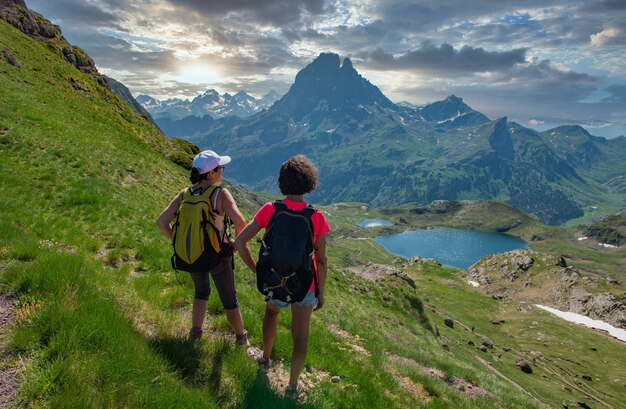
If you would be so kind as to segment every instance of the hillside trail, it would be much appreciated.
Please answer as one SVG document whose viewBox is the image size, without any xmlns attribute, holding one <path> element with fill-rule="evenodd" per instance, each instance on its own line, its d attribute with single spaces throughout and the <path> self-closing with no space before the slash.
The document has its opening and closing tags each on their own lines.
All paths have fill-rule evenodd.
<svg viewBox="0 0 626 409">
<path fill-rule="evenodd" d="M 9 406 L 9 402 L 17 395 L 19 389 L 18 384 L 18 380 L 19 366 L 12 361 L 5 350 L 5 339 L 8 333 L 10 326 L 16 321 L 16 315 L 14 309 L 17 302 L 15 298 L 0 293 L 0 362 L 3 362 L 0 365 L 0 407 L 4 408 Z"/>
<path fill-rule="evenodd" d="M 290 374 L 290 365 L 282 358 L 273 362 L 267 374 L 261 374 L 268 388 L 275 392 L 278 396 L 285 396 L 285 390 L 289 382 Z M 304 383 L 305 387 L 304 392 L 297 398 L 298 402 L 303 403 L 307 402 L 307 392 L 317 385 L 322 383 L 331 379 L 330 373 L 314 368 L 310 368 L 303 370 L 299 379 Z M 249 346 L 247 350 L 248 355 L 254 360 L 258 362 L 258 360 L 262 355 L 263 351 L 259 348 L 255 346 Z"/>
</svg>

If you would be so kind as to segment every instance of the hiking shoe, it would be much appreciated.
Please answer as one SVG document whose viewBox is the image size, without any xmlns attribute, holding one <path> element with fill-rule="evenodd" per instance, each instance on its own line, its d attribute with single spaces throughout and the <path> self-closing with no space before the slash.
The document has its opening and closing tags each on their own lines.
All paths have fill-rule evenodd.
<svg viewBox="0 0 626 409">
<path fill-rule="evenodd" d="M 269 372 L 271 364 L 271 359 L 264 359 L 262 355 L 257 358 L 257 362 L 259 366 L 259 369 L 261 373 L 266 374 Z"/>
<path fill-rule="evenodd" d="M 199 341 L 202 338 L 203 332 L 204 331 L 200 330 L 191 329 L 188 336 L 188 341 L 195 342 Z"/>
<path fill-rule="evenodd" d="M 285 390 L 285 396 L 292 399 L 296 399 L 303 393 L 304 389 L 304 385 L 302 381 L 298 380 L 297 385 L 294 389 L 291 385 L 287 386 Z"/>
<path fill-rule="evenodd" d="M 248 333 L 245 329 L 244 332 L 240 335 L 236 335 L 236 345 L 239 346 L 250 346 L 250 344 L 248 338 Z"/>
</svg>

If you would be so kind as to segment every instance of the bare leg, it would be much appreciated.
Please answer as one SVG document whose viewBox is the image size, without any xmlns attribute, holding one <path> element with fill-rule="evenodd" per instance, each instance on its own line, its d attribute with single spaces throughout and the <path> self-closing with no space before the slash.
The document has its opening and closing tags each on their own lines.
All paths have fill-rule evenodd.
<svg viewBox="0 0 626 409">
<path fill-rule="evenodd" d="M 264 346 L 263 353 L 263 359 L 268 360 L 270 359 L 274 341 L 277 332 L 278 314 L 280 313 L 280 309 L 275 305 L 268 301 L 266 304 L 266 308 L 263 323 L 262 329 L 263 333 L 263 342 Z"/>
<path fill-rule="evenodd" d="M 206 300 L 198 299 L 194 299 L 192 306 L 192 327 L 202 328 L 206 313 L 207 307 L 208 302 Z"/>
<path fill-rule="evenodd" d="M 291 366 L 290 379 L 289 384 L 292 388 L 296 389 L 299 376 L 304 366 L 307 353 L 309 333 L 310 320 L 313 309 L 313 307 L 302 306 L 297 304 L 292 304 L 291 308 L 292 314 L 292 328 L 293 348 Z"/>
<path fill-rule="evenodd" d="M 244 333 L 244 327 L 242 318 L 239 307 L 238 308 L 225 310 L 225 314 L 230 325 L 232 329 L 238 337 Z"/>
</svg>

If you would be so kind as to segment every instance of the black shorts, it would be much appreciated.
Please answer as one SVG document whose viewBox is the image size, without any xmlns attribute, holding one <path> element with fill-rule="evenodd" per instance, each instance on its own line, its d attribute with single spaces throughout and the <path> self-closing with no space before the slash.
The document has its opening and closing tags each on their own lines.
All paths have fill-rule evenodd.
<svg viewBox="0 0 626 409">
<path fill-rule="evenodd" d="M 236 295 L 233 265 L 233 260 L 232 255 L 227 257 L 222 258 L 217 266 L 208 272 L 196 273 L 190 273 L 195 288 L 194 299 L 208 300 L 211 291 L 210 280 L 209 276 L 212 276 L 216 288 L 224 309 L 234 309 L 238 307 L 238 301 Z"/>
</svg>

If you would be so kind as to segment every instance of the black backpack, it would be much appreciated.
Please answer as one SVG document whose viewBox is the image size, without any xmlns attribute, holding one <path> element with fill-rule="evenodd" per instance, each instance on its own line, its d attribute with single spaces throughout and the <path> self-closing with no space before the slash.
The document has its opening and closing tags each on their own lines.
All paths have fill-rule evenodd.
<svg viewBox="0 0 626 409">
<path fill-rule="evenodd" d="M 260 292 L 265 295 L 267 299 L 275 299 L 290 303 L 301 301 L 306 295 L 313 281 L 317 284 L 317 280 L 312 259 L 314 252 L 314 230 L 311 218 L 316 209 L 309 205 L 300 211 L 289 209 L 281 199 L 274 202 L 275 212 L 270 219 L 263 238 L 256 267 L 257 277 L 257 286 Z"/>
</svg>

